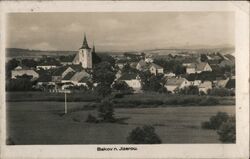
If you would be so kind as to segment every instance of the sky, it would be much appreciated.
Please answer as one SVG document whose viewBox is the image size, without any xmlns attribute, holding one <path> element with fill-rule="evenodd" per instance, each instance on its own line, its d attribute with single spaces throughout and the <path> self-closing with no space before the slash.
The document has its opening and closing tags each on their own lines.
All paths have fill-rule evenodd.
<svg viewBox="0 0 250 159">
<path fill-rule="evenodd" d="M 234 46 L 234 12 L 114 12 L 112 13 L 94 12 L 80 13 L 10 13 L 7 18 L 7 48 L 21 48 L 45 50 L 78 50 L 81 46 L 83 38 L 85 32 L 90 47 L 95 44 L 97 51 L 132 51 L 156 49 L 177 48 L 202 47 Z"/>
</svg>

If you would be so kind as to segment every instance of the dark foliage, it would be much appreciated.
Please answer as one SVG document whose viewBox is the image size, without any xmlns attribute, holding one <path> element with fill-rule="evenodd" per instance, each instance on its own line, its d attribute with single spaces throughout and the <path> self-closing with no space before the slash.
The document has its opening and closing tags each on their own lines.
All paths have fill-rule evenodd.
<svg viewBox="0 0 250 159">
<path fill-rule="evenodd" d="M 12 70 L 21 64 L 20 63 L 19 61 L 15 59 L 12 59 L 7 62 L 5 68 L 6 66 L 6 78 L 9 79 L 10 79 L 11 75 L 11 70 Z"/>
<path fill-rule="evenodd" d="M 126 82 L 122 81 L 116 81 L 112 86 L 113 89 L 117 91 L 123 92 L 124 91 L 129 91 L 127 92 L 132 91 L 132 88 L 128 86 L 128 84 Z"/>
<path fill-rule="evenodd" d="M 214 88 L 210 90 L 208 90 L 208 94 L 212 96 L 223 96 L 221 97 L 226 96 L 234 96 L 235 94 L 233 93 L 235 92 L 226 88 Z"/>
<path fill-rule="evenodd" d="M 108 100 L 110 99 L 104 99 L 98 107 L 98 113 L 99 113 L 98 115 L 100 118 L 102 122 L 115 122 L 114 113 L 113 104 Z"/>
<path fill-rule="evenodd" d="M 7 81 L 6 82 L 6 91 L 34 91 L 33 85 L 35 84 L 35 81 L 31 81 L 32 77 L 27 75 L 22 75 L 24 76 L 20 76 L 15 79 L 11 79 Z"/>
<path fill-rule="evenodd" d="M 229 119 L 229 115 L 227 113 L 223 112 L 219 112 L 214 116 L 212 116 L 208 122 L 203 122 L 202 124 L 202 128 L 207 129 L 212 129 L 216 130 L 219 129 L 219 128 L 223 122 L 225 122 Z"/>
<path fill-rule="evenodd" d="M 157 75 L 156 77 L 153 73 L 152 75 L 149 71 L 145 72 L 141 72 L 140 74 L 142 86 L 142 89 L 145 91 L 153 91 L 157 92 L 166 93 L 167 91 L 165 87 L 164 86 L 164 80 L 162 75 Z"/>
<path fill-rule="evenodd" d="M 197 86 L 188 86 L 190 87 L 186 87 L 180 90 L 179 93 L 179 94 L 190 95 L 199 95 L 199 90 Z"/>
<path fill-rule="evenodd" d="M 103 98 L 111 93 L 111 85 L 113 82 L 115 78 L 115 73 L 110 63 L 106 62 L 100 62 L 102 63 L 97 64 L 93 71 L 93 81 L 97 83 L 98 84 L 96 88 L 95 89 L 99 95 L 101 95 Z"/>
<path fill-rule="evenodd" d="M 142 127 L 137 127 L 130 132 L 128 137 L 127 138 L 127 142 L 130 144 L 159 144 L 161 143 L 161 139 L 159 137 L 155 132 L 155 131 L 154 127 L 146 125 L 141 128 Z"/>
<path fill-rule="evenodd" d="M 219 103 L 218 99 L 211 97 L 206 98 L 202 99 L 199 103 L 199 105 L 204 106 L 208 106 L 215 105 L 219 104 Z"/>
<path fill-rule="evenodd" d="M 94 116 L 90 114 L 88 114 L 88 118 L 87 116 L 86 122 L 93 123 L 98 123 L 98 119 Z"/>
<path fill-rule="evenodd" d="M 30 68 L 35 68 L 37 66 L 38 62 L 32 59 L 23 59 L 22 61 L 22 65 Z"/>
<path fill-rule="evenodd" d="M 185 74 L 186 72 L 186 71 L 185 67 L 183 67 L 180 61 L 177 61 L 173 60 L 167 61 L 163 59 L 155 59 L 154 62 L 155 63 L 163 67 L 166 71 L 175 73 L 176 75 Z"/>
<path fill-rule="evenodd" d="M 228 121 L 222 123 L 217 131 L 217 132 L 219 135 L 220 136 L 219 139 L 221 141 L 224 143 L 235 143 L 236 139 L 236 125 L 235 116 L 231 117 L 227 120 Z"/>
<path fill-rule="evenodd" d="M 92 60 L 94 65 L 99 63 L 103 60 L 99 57 L 101 56 L 98 56 L 98 54 L 94 52 L 92 54 Z"/>
</svg>

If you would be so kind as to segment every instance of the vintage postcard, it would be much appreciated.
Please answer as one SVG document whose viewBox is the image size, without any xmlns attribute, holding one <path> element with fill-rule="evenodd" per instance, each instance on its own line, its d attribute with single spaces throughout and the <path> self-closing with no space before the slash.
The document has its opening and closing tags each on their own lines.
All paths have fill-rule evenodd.
<svg viewBox="0 0 250 159">
<path fill-rule="evenodd" d="M 1 89 L 1 158 L 8 158 L 190 158 L 248 158 L 249 151 L 249 3 L 245 2 L 132 2 L 125 1 L 87 2 L 66 1 L 62 2 L 48 2 L 1 2 Z"/>
</svg>

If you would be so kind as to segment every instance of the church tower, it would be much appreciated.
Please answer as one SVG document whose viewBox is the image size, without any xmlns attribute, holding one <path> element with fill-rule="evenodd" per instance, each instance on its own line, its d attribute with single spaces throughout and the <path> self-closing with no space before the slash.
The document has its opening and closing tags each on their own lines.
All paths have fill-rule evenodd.
<svg viewBox="0 0 250 159">
<path fill-rule="evenodd" d="M 86 36 L 84 33 L 84 38 L 83 43 L 81 47 L 76 55 L 73 61 L 73 64 L 81 64 L 83 68 L 90 68 L 91 70 L 92 66 L 92 53 L 91 49 L 88 45 Z"/>
</svg>

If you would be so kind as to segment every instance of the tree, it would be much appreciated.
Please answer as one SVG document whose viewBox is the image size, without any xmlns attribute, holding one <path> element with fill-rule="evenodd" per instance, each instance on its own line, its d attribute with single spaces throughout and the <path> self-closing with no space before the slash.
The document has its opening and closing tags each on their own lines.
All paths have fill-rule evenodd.
<svg viewBox="0 0 250 159">
<path fill-rule="evenodd" d="M 225 122 L 229 119 L 229 115 L 227 113 L 223 112 L 219 112 L 214 116 L 212 116 L 208 122 L 204 122 L 202 123 L 202 127 L 208 129 L 212 129 L 216 130 L 219 129 L 219 128 L 223 122 Z"/>
<path fill-rule="evenodd" d="M 164 83 L 163 76 L 161 75 L 155 75 L 151 74 L 148 70 L 147 72 L 141 72 L 140 74 L 142 86 L 142 89 L 146 91 L 151 91 L 162 92 L 160 93 L 166 92 L 164 85 Z"/>
<path fill-rule="evenodd" d="M 161 143 L 161 139 L 159 137 L 155 132 L 155 131 L 154 127 L 148 125 L 144 125 L 141 129 L 141 127 L 137 127 L 130 132 L 128 137 L 127 138 L 127 142 L 130 144 L 159 144 Z"/>
<path fill-rule="evenodd" d="M 93 63 L 94 65 L 99 63 L 103 60 L 94 52 L 92 53 L 92 57 Z"/>
<path fill-rule="evenodd" d="M 23 59 L 22 61 L 22 65 L 26 66 L 30 68 L 35 68 L 37 66 L 37 62 L 35 60 L 31 59 Z"/>
<path fill-rule="evenodd" d="M 231 117 L 225 122 L 223 122 L 217 131 L 218 135 L 220 136 L 219 139 L 221 141 L 225 143 L 234 143 L 236 140 L 236 127 L 235 116 L 232 117 Z"/>
<path fill-rule="evenodd" d="M 118 91 L 132 91 L 132 88 L 128 86 L 128 84 L 126 82 L 122 81 L 116 81 L 112 86 L 112 88 Z"/>
<path fill-rule="evenodd" d="M 101 119 L 101 121 L 106 122 L 113 122 L 115 121 L 114 114 L 113 104 L 111 103 L 109 99 L 104 99 L 101 103 L 98 108 L 98 115 Z"/>
<path fill-rule="evenodd" d="M 111 94 L 112 91 L 110 85 L 108 85 L 104 83 L 101 83 L 97 85 L 94 90 L 98 93 L 97 94 L 101 96 L 101 97 L 105 97 Z"/>
<path fill-rule="evenodd" d="M 9 79 L 11 76 L 11 70 L 12 70 L 21 64 L 20 63 L 19 61 L 15 59 L 12 59 L 10 60 L 6 63 L 6 77 Z"/>
<path fill-rule="evenodd" d="M 96 90 L 98 94 L 104 97 L 110 94 L 111 92 L 111 85 L 113 82 L 115 78 L 115 73 L 112 67 L 109 62 L 104 61 L 96 65 L 96 67 L 94 67 L 93 74 L 93 81 L 97 83 L 97 86 L 95 90 Z"/>
<path fill-rule="evenodd" d="M 13 79 L 6 81 L 6 90 L 9 91 L 29 91 L 34 90 L 33 85 L 36 83 L 32 81 L 31 80 L 32 76 L 24 75 L 22 76 L 17 76 L 16 79 Z"/>
<path fill-rule="evenodd" d="M 207 62 L 208 60 L 207 56 L 205 54 L 201 54 L 200 57 L 201 62 Z"/>
<path fill-rule="evenodd" d="M 199 90 L 197 86 L 192 86 L 191 84 L 191 86 L 183 88 L 184 89 L 181 89 L 179 93 L 181 94 L 190 95 L 198 95 L 199 94 Z"/>
<path fill-rule="evenodd" d="M 177 75 L 185 74 L 186 72 L 186 68 L 180 64 L 176 64 L 178 65 L 175 65 L 173 72 Z"/>
</svg>

